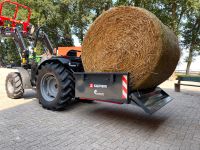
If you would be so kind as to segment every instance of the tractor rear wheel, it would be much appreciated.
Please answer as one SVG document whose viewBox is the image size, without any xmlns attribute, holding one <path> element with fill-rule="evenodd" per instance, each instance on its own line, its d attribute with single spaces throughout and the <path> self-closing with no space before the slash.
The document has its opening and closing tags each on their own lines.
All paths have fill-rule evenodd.
<svg viewBox="0 0 200 150">
<path fill-rule="evenodd" d="M 44 108 L 52 110 L 60 110 L 64 108 L 69 104 L 71 104 L 73 97 L 74 99 L 75 93 L 75 85 L 72 73 L 61 64 L 54 63 L 52 62 L 53 63 L 48 63 L 42 66 L 41 65 L 41 69 L 39 69 L 36 83 L 37 95 L 39 101 Z"/>
<path fill-rule="evenodd" d="M 20 73 L 16 72 L 11 72 L 13 73 L 9 73 L 6 79 L 5 88 L 6 86 L 6 92 L 8 97 L 14 99 L 18 99 L 23 97 L 24 92 L 23 85 Z"/>
</svg>

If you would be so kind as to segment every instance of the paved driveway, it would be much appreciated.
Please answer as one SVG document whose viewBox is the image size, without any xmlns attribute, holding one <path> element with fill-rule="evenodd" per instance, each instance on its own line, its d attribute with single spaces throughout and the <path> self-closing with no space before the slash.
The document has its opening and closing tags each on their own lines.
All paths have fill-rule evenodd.
<svg viewBox="0 0 200 150">
<path fill-rule="evenodd" d="M 86 103 L 78 103 L 68 108 L 64 111 L 58 112 L 49 111 L 42 108 L 35 97 L 34 91 L 26 91 L 25 98 L 17 100 L 12 100 L 6 97 L 4 86 L 5 77 L 8 71 L 10 70 L 0 69 L 0 150 L 4 150 L 15 149 L 19 150 L 28 149 L 28 150 L 35 149 L 37 150 L 42 149 L 46 150 L 53 149 L 65 150 L 68 149 L 81 149 L 86 150 L 95 149 L 104 150 L 116 149 L 121 150 L 128 149 L 132 150 L 136 149 L 143 150 L 169 149 L 200 150 L 200 89 L 189 87 L 183 87 L 183 92 L 179 93 L 173 92 L 173 82 L 165 82 L 162 86 L 171 96 L 175 98 L 173 101 L 151 116 L 147 115 L 138 107 L 130 105 L 116 105 L 96 102 L 88 104 Z"/>
</svg>

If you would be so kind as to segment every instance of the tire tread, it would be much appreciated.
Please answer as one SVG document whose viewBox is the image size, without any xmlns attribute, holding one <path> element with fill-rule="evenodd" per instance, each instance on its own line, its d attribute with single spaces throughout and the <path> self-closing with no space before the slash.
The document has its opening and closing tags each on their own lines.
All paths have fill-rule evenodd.
<svg viewBox="0 0 200 150">
<path fill-rule="evenodd" d="M 6 85 L 5 83 L 6 88 L 6 92 L 8 97 L 14 99 L 18 99 L 23 97 L 24 92 L 23 85 L 20 73 L 16 72 L 11 72 L 13 73 L 9 73 L 6 79 Z M 13 93 L 10 93 L 8 89 L 7 84 L 9 80 L 12 80 L 13 81 L 13 85 L 14 89 Z"/>
<path fill-rule="evenodd" d="M 51 110 L 59 110 L 63 109 L 68 105 L 72 103 L 72 98 L 74 98 L 75 92 L 74 87 L 75 82 L 73 78 L 73 74 L 66 68 L 61 64 L 51 63 L 47 63 L 49 64 L 44 64 L 38 72 L 38 78 L 36 86 L 37 86 L 37 96 L 43 108 L 45 108 Z M 43 76 L 49 71 L 50 71 L 55 74 L 56 74 L 57 80 L 58 80 L 60 85 L 59 84 L 61 94 L 60 94 L 55 98 L 54 103 L 53 101 L 51 105 L 44 100 L 40 91 L 40 83 L 42 76 Z"/>
</svg>

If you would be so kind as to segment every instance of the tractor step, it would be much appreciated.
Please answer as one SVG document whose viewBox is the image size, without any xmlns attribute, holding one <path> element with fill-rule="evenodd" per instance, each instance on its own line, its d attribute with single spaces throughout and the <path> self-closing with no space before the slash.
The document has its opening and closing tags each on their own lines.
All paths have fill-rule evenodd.
<svg viewBox="0 0 200 150">
<path fill-rule="evenodd" d="M 130 97 L 131 101 L 138 105 L 140 107 L 147 113 L 151 114 L 155 112 L 164 106 L 171 101 L 172 101 L 173 98 L 171 97 L 165 92 L 160 88 L 157 87 L 155 90 L 151 91 L 136 91 L 130 94 Z"/>
</svg>

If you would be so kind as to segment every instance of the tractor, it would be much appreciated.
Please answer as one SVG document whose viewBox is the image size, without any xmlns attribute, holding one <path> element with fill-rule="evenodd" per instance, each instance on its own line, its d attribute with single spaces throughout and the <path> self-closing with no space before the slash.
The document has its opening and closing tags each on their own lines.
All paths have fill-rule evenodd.
<svg viewBox="0 0 200 150">
<path fill-rule="evenodd" d="M 54 50 L 50 41 L 46 33 L 40 28 L 33 35 L 33 28 L 30 22 L 31 12 L 31 8 L 18 3 L 7 0 L 0 3 L 0 25 L 1 23 L 0 32 L 1 36 L 6 37 L 12 37 L 19 48 L 19 54 L 21 57 L 21 66 L 14 68 L 19 71 L 8 74 L 5 85 L 8 97 L 14 99 L 22 98 L 24 93 L 25 89 L 35 89 L 36 91 L 39 102 L 44 108 L 51 110 L 61 110 L 72 104 L 75 101 L 79 100 L 107 102 L 117 104 L 133 104 L 139 106 L 146 112 L 150 114 L 154 113 L 172 100 L 172 98 L 164 91 L 158 87 L 152 89 L 138 90 L 132 90 L 129 86 L 129 72 L 85 72 L 80 55 L 80 51 L 74 50 L 69 51 L 66 55 L 58 56 L 54 55 Z M 33 49 L 34 49 L 38 40 L 42 41 L 46 47 L 44 51 L 47 55 L 43 56 L 40 61 L 36 61 L 35 51 L 31 52 L 27 47 L 24 41 L 25 38 L 33 40 Z M 12 19 L 2 15 L 2 11 L 4 4 L 10 4 L 16 6 L 15 13 Z M 17 20 L 18 12 L 18 7 L 28 10 L 27 19 L 26 21 Z M 9 27 L 4 26 L 6 20 L 12 22 Z M 18 24 L 22 26 L 20 30 Z M 30 60 L 30 55 L 34 58 Z"/>
</svg>

